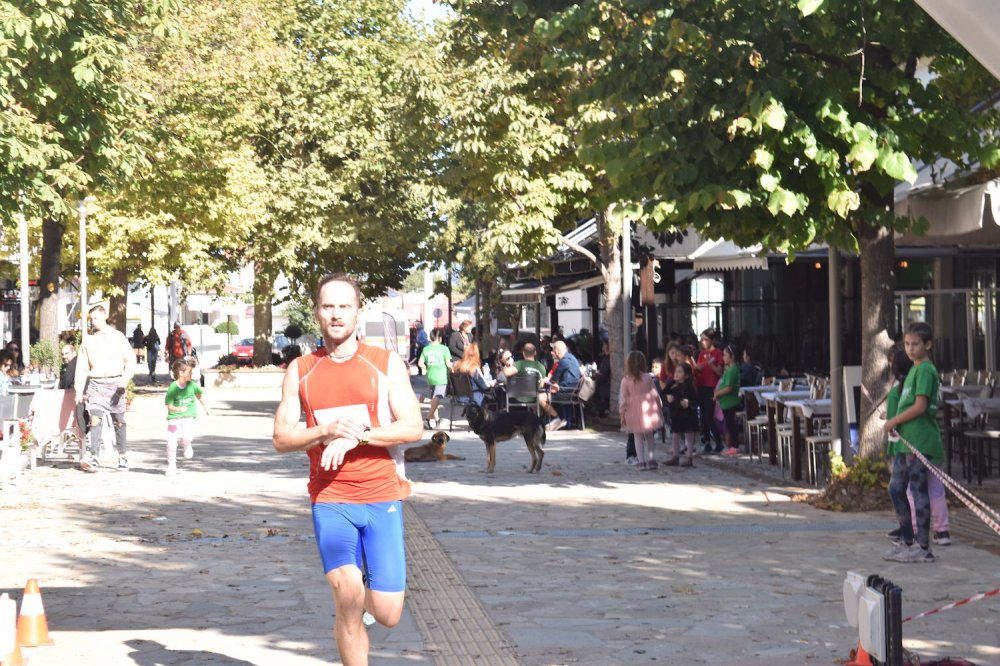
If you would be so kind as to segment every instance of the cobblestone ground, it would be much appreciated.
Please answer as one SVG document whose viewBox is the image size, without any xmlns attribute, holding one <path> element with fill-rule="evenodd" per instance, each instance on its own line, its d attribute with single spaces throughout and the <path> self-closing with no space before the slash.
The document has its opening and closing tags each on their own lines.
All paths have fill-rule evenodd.
<svg viewBox="0 0 1000 666">
<path fill-rule="evenodd" d="M 528 452 L 520 441 L 500 444 L 495 474 L 484 475 L 484 446 L 458 422 L 447 450 L 467 460 L 407 466 L 416 493 L 407 504 L 407 543 L 410 570 L 407 610 L 398 628 L 371 630 L 372 664 L 832 664 L 844 661 L 858 634 L 846 625 L 840 591 L 846 570 L 880 574 L 902 586 L 906 616 L 997 587 L 997 552 L 961 542 L 938 550 L 934 565 L 889 564 L 880 560 L 893 519 L 889 513 L 833 514 L 793 502 L 769 481 L 749 479 L 720 464 L 697 461 L 695 469 L 638 472 L 624 465 L 622 435 L 564 432 L 550 433 L 542 473 L 528 475 Z M 0 499 L 0 590 L 19 598 L 26 579 L 39 578 L 53 646 L 23 650 L 33 666 L 252 664 L 260 666 L 336 663 L 330 594 L 319 568 L 305 494 L 306 456 L 277 456 L 269 443 L 277 390 L 208 390 L 214 416 L 200 418 L 195 459 L 181 462 L 178 477 L 164 477 L 162 394 L 140 394 L 128 416 L 132 471 L 86 475 L 64 461 L 41 466 Z M 1000 664 L 1000 604 L 994 598 L 904 625 L 904 645 L 925 657 L 961 656 L 979 664 Z"/>
</svg>

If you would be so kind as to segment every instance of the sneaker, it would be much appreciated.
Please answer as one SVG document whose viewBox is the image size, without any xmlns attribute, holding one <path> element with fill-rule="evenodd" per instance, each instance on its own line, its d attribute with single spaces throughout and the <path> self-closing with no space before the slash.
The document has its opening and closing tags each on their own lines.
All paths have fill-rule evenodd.
<svg viewBox="0 0 1000 666">
<path fill-rule="evenodd" d="M 626 462 L 627 465 L 634 466 L 638 464 L 638 458 L 635 456 L 629 456 L 631 457 L 627 457 Z"/>
<path fill-rule="evenodd" d="M 702 453 L 708 455 L 712 454 L 714 451 L 713 447 L 710 443 L 706 443 L 702 449 Z"/>
<path fill-rule="evenodd" d="M 681 467 L 693 467 L 693 460 L 691 457 L 687 457 L 683 459 L 682 459 L 679 465 Z"/>
<path fill-rule="evenodd" d="M 639 471 L 646 471 L 649 469 L 648 464 L 643 462 L 640 462 L 636 464 L 636 469 Z"/>
<path fill-rule="evenodd" d="M 936 560 L 933 554 L 929 549 L 922 548 L 918 543 L 914 543 L 897 553 L 896 557 L 890 558 L 894 561 L 906 563 L 932 563 Z"/>
<path fill-rule="evenodd" d="M 117 469 L 120 471 L 128 471 L 129 469 L 128 461 L 126 456 L 122 455 L 119 458 Z"/>
<path fill-rule="evenodd" d="M 557 417 L 549 422 L 546 426 L 546 431 L 554 431 L 558 430 L 562 428 L 566 425 L 565 421 Z"/>
<path fill-rule="evenodd" d="M 168 465 L 166 469 L 165 474 L 167 476 L 176 476 L 177 472 L 177 470 L 176 465 Z"/>
<path fill-rule="evenodd" d="M 935 532 L 932 537 L 933 543 L 944 546 L 951 545 L 952 541 L 949 531 L 943 531 L 939 532 Z"/>
<path fill-rule="evenodd" d="M 897 528 L 887 533 L 887 538 L 894 543 L 900 542 L 902 538 L 902 532 L 901 528 Z"/>
<path fill-rule="evenodd" d="M 724 447 L 721 443 L 715 447 L 715 448 L 712 453 L 717 454 L 715 455 L 721 454 L 723 453 Z"/>
<path fill-rule="evenodd" d="M 189 459 L 193 458 L 194 453 L 193 446 L 188 442 L 184 447 L 183 451 L 183 455 L 185 459 Z"/>
<path fill-rule="evenodd" d="M 79 466 L 81 470 L 90 473 L 97 473 L 100 466 L 99 463 L 95 457 L 90 454 L 80 461 Z"/>
<path fill-rule="evenodd" d="M 722 451 L 722 455 L 731 457 L 733 456 L 737 456 L 740 454 L 740 450 L 734 447 L 730 447 Z"/>
<path fill-rule="evenodd" d="M 375 624 L 376 620 L 372 614 L 365 610 L 362 615 L 362 621 L 365 627 L 369 627 Z"/>
<path fill-rule="evenodd" d="M 658 465 L 657 461 L 653 460 L 647 464 L 647 469 L 652 470 L 657 470 L 659 465 Z"/>
<path fill-rule="evenodd" d="M 911 546 L 906 544 L 901 540 L 894 543 L 894 544 L 891 548 L 883 553 L 882 559 L 889 561 L 895 561 L 900 554 L 908 550 Z"/>
</svg>

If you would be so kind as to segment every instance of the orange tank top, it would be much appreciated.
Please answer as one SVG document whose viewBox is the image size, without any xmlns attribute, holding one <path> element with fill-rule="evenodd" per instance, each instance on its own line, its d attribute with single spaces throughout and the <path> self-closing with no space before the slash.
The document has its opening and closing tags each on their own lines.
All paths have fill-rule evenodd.
<svg viewBox="0 0 1000 666">
<path fill-rule="evenodd" d="M 391 352 L 361 344 L 356 354 L 343 361 L 335 361 L 322 349 L 297 359 L 299 375 L 299 397 L 306 414 L 308 427 L 328 422 L 339 415 L 348 415 L 362 420 L 367 418 L 372 427 L 391 423 L 393 419 L 388 400 L 388 366 Z M 320 464 L 325 445 L 308 449 L 310 472 L 308 488 L 312 502 L 369 503 L 400 500 L 410 495 L 410 484 L 398 473 L 396 462 L 387 447 L 359 446 L 347 452 L 343 464 L 336 470 L 323 470 Z"/>
</svg>

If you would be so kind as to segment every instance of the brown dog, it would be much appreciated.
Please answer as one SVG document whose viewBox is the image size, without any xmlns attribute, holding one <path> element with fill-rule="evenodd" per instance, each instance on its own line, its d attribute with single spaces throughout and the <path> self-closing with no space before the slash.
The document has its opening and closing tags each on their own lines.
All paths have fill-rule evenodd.
<svg viewBox="0 0 1000 666">
<path fill-rule="evenodd" d="M 466 458 L 445 453 L 445 447 L 450 438 L 446 432 L 438 431 L 432 437 L 430 443 L 416 447 L 406 449 L 404 453 L 404 458 L 406 462 L 434 462 L 448 460 L 464 460 Z"/>
</svg>

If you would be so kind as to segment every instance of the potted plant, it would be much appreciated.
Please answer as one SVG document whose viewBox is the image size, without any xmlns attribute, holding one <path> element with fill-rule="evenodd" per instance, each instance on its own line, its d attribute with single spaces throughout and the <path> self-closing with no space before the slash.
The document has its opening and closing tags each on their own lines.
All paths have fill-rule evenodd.
<svg viewBox="0 0 1000 666">
<path fill-rule="evenodd" d="M 57 351 L 54 345 L 48 340 L 41 340 L 30 346 L 30 361 L 32 365 L 41 370 L 46 374 L 50 374 L 57 373 L 60 366 L 60 359 Z"/>
<path fill-rule="evenodd" d="M 37 442 L 28 422 L 25 420 L 18 419 L 21 454 L 21 466 L 22 470 L 35 467 L 35 459 L 36 451 L 35 449 Z"/>
</svg>

